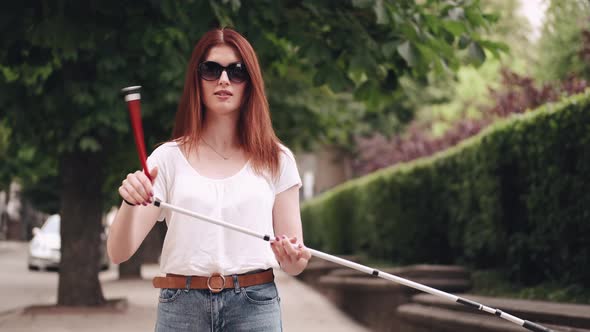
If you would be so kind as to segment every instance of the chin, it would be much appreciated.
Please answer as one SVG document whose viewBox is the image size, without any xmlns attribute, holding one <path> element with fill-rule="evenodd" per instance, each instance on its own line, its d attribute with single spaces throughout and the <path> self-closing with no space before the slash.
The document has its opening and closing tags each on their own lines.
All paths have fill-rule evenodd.
<svg viewBox="0 0 590 332">
<path fill-rule="evenodd" d="M 210 111 L 215 114 L 220 115 L 225 115 L 235 113 L 239 111 L 239 107 L 235 106 L 225 105 L 216 105 L 216 107 L 214 107 L 210 108 Z"/>
</svg>

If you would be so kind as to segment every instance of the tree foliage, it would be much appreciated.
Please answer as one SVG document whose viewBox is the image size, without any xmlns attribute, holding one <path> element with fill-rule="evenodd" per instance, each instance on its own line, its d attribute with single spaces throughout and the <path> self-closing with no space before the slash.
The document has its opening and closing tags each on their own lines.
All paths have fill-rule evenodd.
<svg viewBox="0 0 590 332">
<path fill-rule="evenodd" d="M 412 1 L 301 1 L 297 2 L 277 1 L 260 1 L 237 7 L 225 6 L 224 22 L 240 28 L 256 46 L 265 70 L 273 113 L 286 122 L 310 131 L 313 139 L 324 136 L 343 137 L 343 133 L 359 132 L 367 124 L 369 129 L 390 133 L 397 130 L 413 116 L 413 108 L 404 102 L 405 96 L 399 82 L 403 76 L 422 81 L 433 71 L 439 74 L 454 72 L 463 62 L 481 64 L 485 58 L 484 48 L 496 53 L 504 49 L 504 45 L 495 43 L 481 37 L 481 32 L 490 27 L 497 17 L 482 12 L 477 1 L 427 1 L 419 3 Z M 332 106 L 339 114 L 324 110 L 318 113 L 318 107 L 334 100 L 333 95 L 315 90 L 315 98 L 300 98 L 301 92 L 318 86 L 326 87 L 337 93 L 353 93 L 355 100 L 362 102 L 363 110 L 346 115 L 346 109 Z M 340 128 L 325 119 L 346 118 Z M 300 136 L 283 135 L 290 141 L 305 143 Z M 276 122 L 279 133 L 293 126 L 284 126 Z"/>
<path fill-rule="evenodd" d="M 360 175 L 368 174 L 382 168 L 389 167 L 399 163 L 406 162 L 429 156 L 447 149 L 477 134 L 487 126 L 500 119 L 530 111 L 544 104 L 555 102 L 564 97 L 580 93 L 587 89 L 590 85 L 587 81 L 572 76 L 556 84 L 536 84 L 533 78 L 521 75 L 504 68 L 501 73 L 502 79 L 502 85 L 498 88 L 489 90 L 494 103 L 481 108 L 481 116 L 476 118 L 472 117 L 466 117 L 452 123 L 446 131 L 440 136 L 432 136 L 432 122 L 412 122 L 404 132 L 389 138 L 377 134 L 367 138 L 358 137 L 359 152 L 353 163 L 355 172 Z"/>
<path fill-rule="evenodd" d="M 193 45 L 204 32 L 213 26 L 232 25 L 250 40 L 259 54 L 263 66 L 276 129 L 289 145 L 305 145 L 322 137 L 336 140 L 357 129 L 361 120 L 367 120 L 370 127 L 408 120 L 412 111 L 397 107 L 402 97 L 398 82 L 404 75 L 420 79 L 433 70 L 438 72 L 453 71 L 465 60 L 478 64 L 485 59 L 485 48 L 494 54 L 503 46 L 483 39 L 477 32 L 495 19 L 480 10 L 478 1 L 388 1 L 382 0 L 316 1 L 205 1 L 155 0 L 136 3 L 110 0 L 86 2 L 62 0 L 52 2 L 26 1 L 4 2 L 0 11 L 0 106 L 3 121 L 9 129 L 7 152 L 2 155 L 2 175 L 21 178 L 30 188 L 35 183 L 53 183 L 47 176 L 60 176 L 55 182 L 62 220 L 62 263 L 58 301 L 62 304 L 99 304 L 103 302 L 95 268 L 80 269 L 80 264 L 95 264 L 80 254 L 95 258 L 100 212 L 116 200 L 116 188 L 124 174 L 138 167 L 124 104 L 119 93 L 120 88 L 134 84 L 142 84 L 143 123 L 148 148 L 168 138 L 176 106 L 182 87 L 185 67 Z M 67 289 L 74 286 L 78 291 L 74 297 Z"/>
<path fill-rule="evenodd" d="M 551 0 L 545 15 L 545 22 L 538 47 L 539 57 L 539 65 L 536 75 L 538 79 L 547 82 L 563 79 L 571 75 L 579 76 L 590 79 L 590 67 L 587 60 L 580 56 L 584 51 L 584 31 L 590 31 L 590 2 L 583 0 L 575 0 L 567 1 Z"/>
<path fill-rule="evenodd" d="M 587 3 L 554 1 L 548 9 L 546 25 L 541 39 L 539 52 L 530 52 L 534 44 L 526 37 L 528 30 L 521 17 L 516 14 L 517 1 L 490 1 L 485 6 L 502 13 L 492 35 L 510 46 L 510 52 L 500 59 L 489 61 L 480 68 L 461 68 L 458 72 L 459 82 L 447 82 L 447 90 L 434 85 L 422 90 L 411 85 L 410 96 L 414 99 L 426 101 L 421 105 L 423 109 L 415 120 L 406 127 L 405 131 L 388 138 L 380 134 L 357 139 L 359 152 L 355 161 L 356 172 L 364 174 L 384 167 L 430 155 L 448 148 L 477 133 L 496 119 L 527 111 L 546 103 L 555 101 L 563 96 L 582 92 L 588 85 L 586 64 L 590 53 L 590 30 L 581 30 L 590 23 Z M 537 57 L 543 61 L 543 75 L 553 76 L 552 82 L 536 82 L 535 78 L 519 72 L 527 72 L 522 68 L 535 66 Z M 446 103 L 435 105 L 423 96 L 433 95 L 433 90 L 439 95 L 449 96 L 448 89 L 455 87 L 456 91 L 451 91 L 452 100 Z M 568 16 L 568 12 L 573 19 L 566 21 L 557 18 Z M 523 66 L 523 61 L 530 61 Z"/>
</svg>

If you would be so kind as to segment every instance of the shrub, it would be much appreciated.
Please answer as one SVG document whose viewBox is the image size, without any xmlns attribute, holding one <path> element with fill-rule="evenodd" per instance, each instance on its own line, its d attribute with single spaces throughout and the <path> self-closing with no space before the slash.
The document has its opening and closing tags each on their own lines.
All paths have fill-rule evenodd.
<svg viewBox="0 0 590 332">
<path fill-rule="evenodd" d="M 590 284 L 590 226 L 590 144 L 590 90 L 556 104 L 548 104 L 532 112 L 517 115 L 488 127 L 476 136 L 434 156 L 385 169 L 346 183 L 303 205 L 302 216 L 308 245 L 339 254 L 366 254 L 395 263 L 464 263 L 481 268 L 505 268 L 512 280 L 530 284 L 549 280 Z"/>
</svg>

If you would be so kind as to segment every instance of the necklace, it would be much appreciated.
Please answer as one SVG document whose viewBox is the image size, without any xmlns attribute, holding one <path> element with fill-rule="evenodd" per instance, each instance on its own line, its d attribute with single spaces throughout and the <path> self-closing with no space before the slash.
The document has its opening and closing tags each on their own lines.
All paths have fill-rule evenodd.
<svg viewBox="0 0 590 332">
<path fill-rule="evenodd" d="M 229 160 L 230 159 L 229 157 L 225 157 L 225 156 L 218 152 L 206 141 L 202 138 L 201 139 L 202 141 L 218 155 L 223 159 L 225 160 Z"/>
</svg>

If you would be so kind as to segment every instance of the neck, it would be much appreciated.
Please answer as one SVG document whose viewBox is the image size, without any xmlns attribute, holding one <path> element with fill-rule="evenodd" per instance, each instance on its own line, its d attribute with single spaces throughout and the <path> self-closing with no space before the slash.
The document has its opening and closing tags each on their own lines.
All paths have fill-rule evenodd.
<svg viewBox="0 0 590 332">
<path fill-rule="evenodd" d="M 230 151 L 240 147 L 237 126 L 238 118 L 232 115 L 228 116 L 209 116 L 209 113 L 203 124 L 203 131 L 201 137 L 210 145 L 219 152 Z"/>
</svg>

